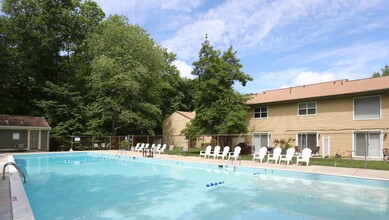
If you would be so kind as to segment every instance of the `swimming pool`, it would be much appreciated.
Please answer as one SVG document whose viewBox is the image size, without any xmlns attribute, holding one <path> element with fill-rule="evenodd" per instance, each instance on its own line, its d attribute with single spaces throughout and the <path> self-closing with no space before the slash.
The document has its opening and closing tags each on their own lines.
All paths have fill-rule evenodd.
<svg viewBox="0 0 389 220">
<path fill-rule="evenodd" d="M 230 219 L 389 219 L 389 182 L 354 178 L 250 168 L 237 167 L 235 171 L 224 166 L 190 163 L 146 158 L 128 157 L 117 160 L 115 156 L 90 153 L 20 155 L 14 156 L 16 163 L 27 174 L 27 182 L 24 187 L 36 219 Z"/>
</svg>

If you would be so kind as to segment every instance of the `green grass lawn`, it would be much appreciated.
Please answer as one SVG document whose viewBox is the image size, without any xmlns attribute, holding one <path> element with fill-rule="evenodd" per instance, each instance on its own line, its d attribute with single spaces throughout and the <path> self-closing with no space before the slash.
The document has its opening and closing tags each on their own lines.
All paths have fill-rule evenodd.
<svg viewBox="0 0 389 220">
<path fill-rule="evenodd" d="M 380 170 L 389 170 L 389 161 L 368 161 L 352 159 L 344 158 L 336 158 L 330 157 L 332 158 L 310 158 L 310 165 L 329 166 L 339 167 L 358 168 L 362 168 Z M 165 151 L 167 154 L 187 156 L 199 156 L 200 151 L 205 151 L 205 148 L 189 148 L 189 152 L 183 152 L 181 147 L 175 147 L 173 151 Z M 252 160 L 252 155 L 241 155 L 241 160 Z M 297 159 L 293 158 L 293 163 L 295 163 Z"/>
</svg>

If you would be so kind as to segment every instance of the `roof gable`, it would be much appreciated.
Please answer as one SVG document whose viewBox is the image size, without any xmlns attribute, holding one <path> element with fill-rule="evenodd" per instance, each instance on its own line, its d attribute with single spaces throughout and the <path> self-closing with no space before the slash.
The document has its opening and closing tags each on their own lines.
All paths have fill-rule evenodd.
<svg viewBox="0 0 389 220">
<path fill-rule="evenodd" d="M 293 87 L 274 90 L 266 91 L 252 95 L 246 103 L 247 105 L 257 104 L 288 101 L 297 100 L 312 98 L 328 97 L 333 96 L 362 93 L 372 92 L 376 91 L 389 90 L 389 76 L 382 76 L 384 77 L 379 77 L 356 80 L 338 80 L 329 82 L 314 84 Z"/>
<path fill-rule="evenodd" d="M 175 111 L 178 113 L 191 120 L 195 118 L 195 112 L 194 111 L 192 112 L 179 111 Z"/>
<path fill-rule="evenodd" d="M 0 114 L 0 126 L 10 126 L 29 127 L 45 127 L 49 128 L 50 127 L 44 117 L 24 116 L 10 115 L 6 115 Z"/>
</svg>

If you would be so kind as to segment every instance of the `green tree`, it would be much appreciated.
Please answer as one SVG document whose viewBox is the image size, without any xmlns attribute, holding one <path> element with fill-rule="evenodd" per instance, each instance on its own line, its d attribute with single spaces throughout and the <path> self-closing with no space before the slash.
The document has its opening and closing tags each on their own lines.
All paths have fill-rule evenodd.
<svg viewBox="0 0 389 220">
<path fill-rule="evenodd" d="M 160 87 L 161 89 L 161 97 L 170 97 L 168 98 L 163 98 L 161 107 L 162 113 L 164 118 L 168 116 L 172 113 L 177 110 L 190 111 L 194 110 L 193 98 L 194 88 L 193 84 L 193 80 L 182 78 L 178 70 L 172 63 L 175 59 L 176 55 L 171 53 L 165 53 L 166 61 L 167 65 L 165 71 L 163 71 L 161 83 Z"/>
<path fill-rule="evenodd" d="M 80 62 L 81 54 L 85 54 L 85 38 L 91 30 L 95 30 L 104 16 L 104 14 L 95 2 L 87 0 L 83 2 L 75 0 L 60 0 L 56 1 L 38 0 L 4 0 L 2 5 L 1 26 L 1 42 L 5 44 L 4 53 L 0 54 L 0 63 L 6 55 L 4 70 L 6 74 L 4 81 L 7 80 L 2 89 L 6 94 L 2 100 L 2 106 L 8 106 L 1 112 L 13 114 L 43 115 L 51 110 L 42 108 L 47 105 L 38 103 L 42 100 L 58 102 L 50 91 L 51 86 L 45 87 L 54 84 L 61 86 L 68 83 L 73 85 L 65 89 L 71 89 L 69 94 L 79 89 L 77 85 L 84 85 L 77 82 L 76 71 L 80 70 L 85 61 Z M 56 126 L 55 122 L 49 122 L 52 126 Z M 63 121 L 68 119 L 64 116 Z"/>
<path fill-rule="evenodd" d="M 386 65 L 385 67 L 381 69 L 381 74 L 380 72 L 376 72 L 372 74 L 372 77 L 388 76 L 389 76 L 389 65 Z"/>
<path fill-rule="evenodd" d="M 91 65 L 92 70 L 89 82 L 92 97 L 94 101 L 88 106 L 88 113 L 91 119 L 88 127 L 101 132 L 108 132 L 112 134 L 124 133 L 139 134 L 153 134 L 156 127 L 162 120 L 160 89 L 162 74 L 167 68 L 165 50 L 159 47 L 148 35 L 145 30 L 138 26 L 128 24 L 128 20 L 124 17 L 115 15 L 110 17 L 102 23 L 99 33 L 93 34 L 89 40 L 91 48 L 91 54 L 93 58 Z"/>
<path fill-rule="evenodd" d="M 236 54 L 231 47 L 221 55 L 220 51 L 216 50 L 211 46 L 209 41 L 206 37 L 199 54 L 199 60 L 193 63 L 194 67 L 192 74 L 197 76 L 195 87 L 194 100 L 196 115 L 195 119 L 182 132 L 188 137 L 196 137 L 202 134 L 228 134 L 247 133 L 246 119 L 247 113 L 247 107 L 243 104 L 248 98 L 232 89 L 235 82 L 240 82 L 244 87 L 248 81 L 253 79 L 249 76 L 241 71 L 242 66 L 236 56 Z"/>
<path fill-rule="evenodd" d="M 45 118 L 50 122 L 52 129 L 51 134 L 54 136 L 77 134 L 77 135 L 84 134 L 87 129 L 85 126 L 86 124 L 86 120 L 84 107 L 84 101 L 81 95 L 76 91 L 71 91 L 75 89 L 73 89 L 71 84 L 66 84 L 59 86 L 53 83 L 47 81 L 46 86 L 42 89 L 53 99 L 47 100 L 43 100 L 37 101 L 37 106 L 41 107 L 44 111 Z"/>
</svg>

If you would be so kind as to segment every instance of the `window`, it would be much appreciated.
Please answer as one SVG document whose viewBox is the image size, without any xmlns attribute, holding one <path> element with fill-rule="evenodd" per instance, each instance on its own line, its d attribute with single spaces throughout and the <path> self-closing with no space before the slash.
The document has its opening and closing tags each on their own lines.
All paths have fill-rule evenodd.
<svg viewBox="0 0 389 220">
<path fill-rule="evenodd" d="M 354 98 L 354 118 L 355 120 L 374 119 L 380 119 L 381 117 L 381 97 L 379 96 L 375 96 L 371 97 L 368 97 Z"/>
<path fill-rule="evenodd" d="M 298 115 L 315 115 L 316 113 L 316 102 L 306 102 L 304 103 L 299 103 L 298 106 Z"/>
<path fill-rule="evenodd" d="M 268 108 L 266 107 L 257 107 L 255 108 L 254 109 L 254 118 L 267 118 L 268 116 Z"/>
</svg>

